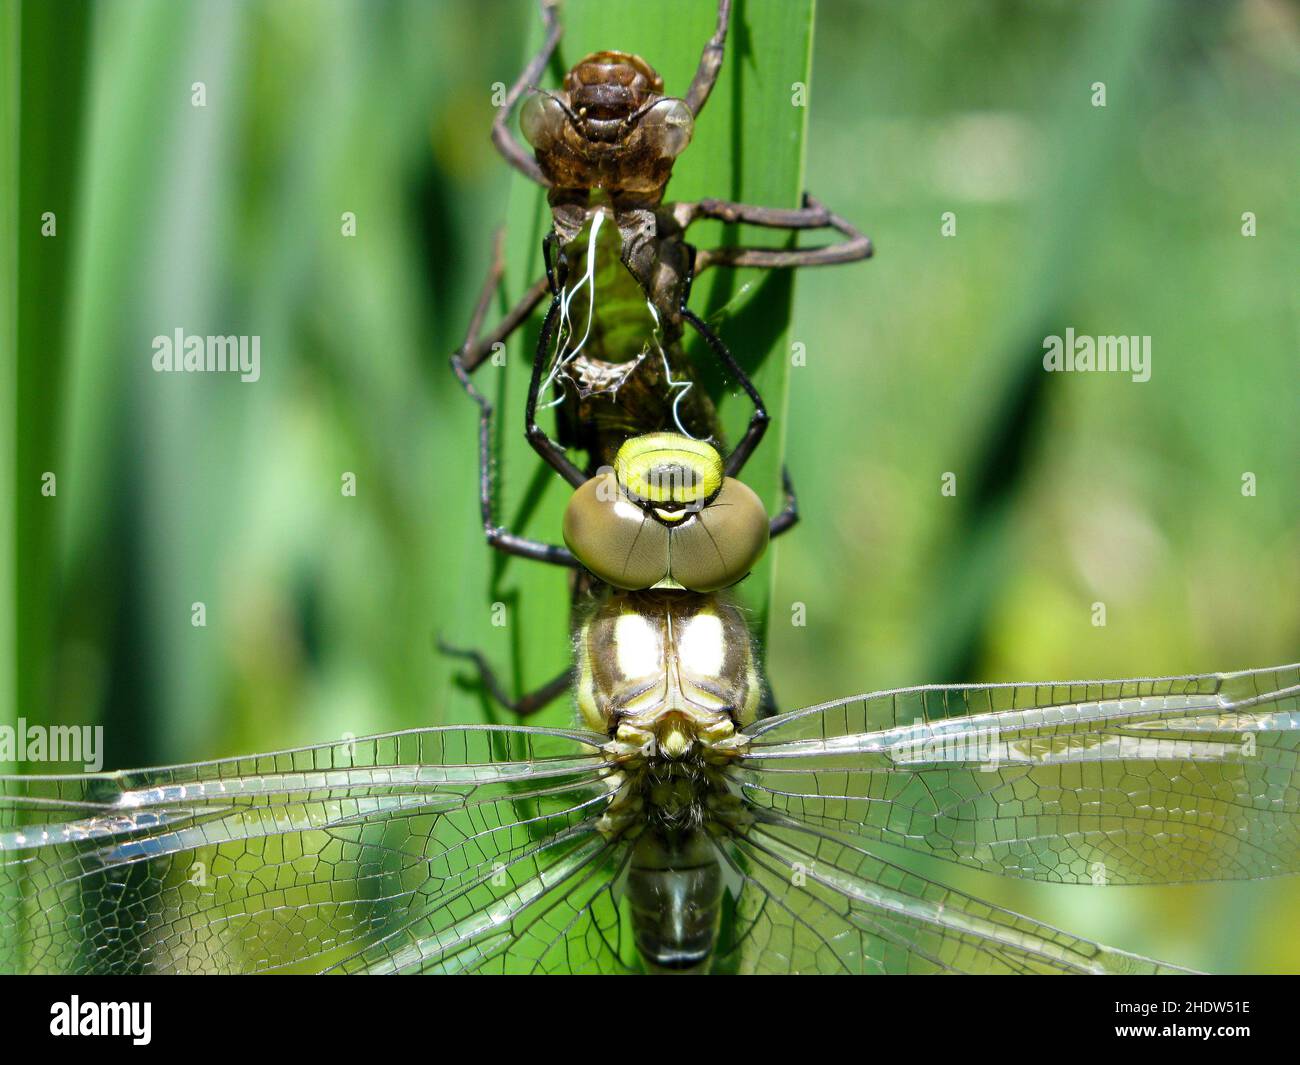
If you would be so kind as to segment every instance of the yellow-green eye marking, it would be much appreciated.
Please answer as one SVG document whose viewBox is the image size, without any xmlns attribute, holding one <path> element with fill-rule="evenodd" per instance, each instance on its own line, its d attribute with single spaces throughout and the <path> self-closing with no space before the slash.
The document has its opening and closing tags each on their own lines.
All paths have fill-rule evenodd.
<svg viewBox="0 0 1300 1065">
<path fill-rule="evenodd" d="M 681 508 L 691 507 L 695 509 L 711 500 L 722 486 L 724 467 L 720 454 L 708 443 L 670 432 L 659 432 L 631 438 L 621 446 L 615 460 L 614 471 L 619 483 L 633 500 L 665 507 L 655 512 L 665 521 L 679 521 L 685 512 Z"/>
</svg>

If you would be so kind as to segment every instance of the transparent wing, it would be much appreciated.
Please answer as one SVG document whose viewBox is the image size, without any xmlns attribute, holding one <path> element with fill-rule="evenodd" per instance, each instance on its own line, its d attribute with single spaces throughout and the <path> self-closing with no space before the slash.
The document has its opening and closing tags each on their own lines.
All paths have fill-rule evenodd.
<svg viewBox="0 0 1300 1065">
<path fill-rule="evenodd" d="M 1094 943 L 953 891 L 881 859 L 851 841 L 799 824 L 779 814 L 768 814 L 732 839 L 728 848 L 731 865 L 743 882 L 738 903 L 735 940 L 723 949 L 740 972 L 797 973 L 1173 974 L 1186 971 Z"/>
<path fill-rule="evenodd" d="M 748 729 L 753 747 L 734 773 L 748 802 L 816 826 L 894 843 L 1004 875 L 1071 883 L 1154 883 L 1263 877 L 1300 871 L 1300 665 L 1225 674 L 1112 681 L 910 688 L 843 700 L 764 720 Z"/>
<path fill-rule="evenodd" d="M 399 974 L 527 973 L 602 974 L 623 970 L 618 903 L 612 887 L 628 851 L 624 845 L 608 843 L 594 831 L 594 818 L 561 831 L 497 864 L 495 892 L 485 885 L 486 877 L 476 878 L 471 890 L 446 893 L 427 909 L 333 967 L 332 971 L 348 973 Z"/>
<path fill-rule="evenodd" d="M 562 730 L 484 726 L 424 729 L 230 760 L 89 776 L 0 777 L 0 972 L 224 972 L 277 971 L 601 969 L 617 966 L 617 923 L 610 920 L 605 872 L 620 856 L 592 827 L 608 796 L 599 736 Z"/>
</svg>

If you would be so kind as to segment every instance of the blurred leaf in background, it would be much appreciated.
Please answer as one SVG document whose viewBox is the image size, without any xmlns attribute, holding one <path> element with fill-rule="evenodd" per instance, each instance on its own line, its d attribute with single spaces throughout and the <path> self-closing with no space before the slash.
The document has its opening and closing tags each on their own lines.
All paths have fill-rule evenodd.
<svg viewBox="0 0 1300 1065">
<path fill-rule="evenodd" d="M 564 576 L 491 559 L 475 516 L 474 412 L 447 369 L 487 267 L 493 229 L 508 224 L 513 291 L 540 271 L 540 200 L 490 148 L 493 84 L 510 84 L 540 36 L 532 0 L 6 3 L 0 23 L 6 302 L 1 305 L 10 446 L 5 717 L 105 726 L 110 766 L 208 758 L 396 727 L 481 719 L 486 705 L 432 649 L 434 632 L 474 636 L 521 686 L 550 676 L 568 651 Z M 792 115 L 788 88 L 808 49 L 797 4 L 740 2 L 723 79 L 668 191 L 673 199 L 715 194 L 789 206 L 803 185 L 876 239 L 876 262 L 700 291 L 697 298 L 770 395 L 791 394 L 753 476 L 770 493 L 784 436 L 805 519 L 780 549 L 770 608 L 768 667 L 783 708 L 903 684 L 1178 673 L 1292 661 L 1300 644 L 1296 397 L 1299 30 L 1294 6 L 1275 0 L 1189 5 L 1166 0 L 1031 3 L 827 2 L 818 5 L 810 107 Z M 1300 966 L 1294 880 L 1160 889 L 1075 889 L 1009 882 L 913 858 L 928 875 L 1085 936 L 1216 972 Z M 569 0 L 561 55 L 545 78 L 595 47 L 638 50 L 681 92 L 713 23 L 713 0 L 659 6 Z M 261 337 L 261 379 L 153 372 L 151 340 L 175 331 Z M 1043 337 L 1065 331 L 1152 337 L 1152 377 L 1042 373 Z M 524 346 L 511 349 L 498 430 L 506 447 L 504 520 L 516 519 L 537 465 L 518 440 Z M 554 540 L 563 490 L 551 485 L 526 528 Z M 486 621 L 491 600 L 518 593 L 505 632 Z M 58 496 L 40 495 L 43 472 L 57 473 Z M 57 215 L 57 237 L 40 236 L 45 211 Z M 790 367 L 790 343 L 803 344 L 807 365 Z M 762 612 L 768 573 L 751 583 Z"/>
<path fill-rule="evenodd" d="M 768 663 L 792 706 L 905 683 L 1177 674 L 1294 661 L 1300 648 L 1296 384 L 1296 93 L 1300 59 L 1295 8 L 1281 3 L 944 4 L 823 4 L 819 12 L 808 175 L 815 190 L 875 237 L 878 251 L 869 278 L 830 270 L 800 284 L 795 319 L 809 350 L 807 370 L 792 372 L 787 458 L 800 479 L 806 522 L 782 556 L 772 617 L 794 601 L 807 603 L 806 627 L 771 626 Z M 1124 948 L 1216 971 L 1298 967 L 1295 881 L 1100 892 L 1001 882 L 928 864 L 918 868 L 977 895 Z M 1124 374 L 1043 374 L 1043 338 L 1072 326 L 1079 334 L 1151 336 L 1152 379 L 1137 384 Z M 1242 236 L 1243 211 L 1270 222 L 1253 237 Z M 946 472 L 956 474 L 957 496 L 940 495 Z M 1256 474 L 1258 494 L 1242 495 L 1243 473 Z M 1106 107 L 1093 106 L 1095 83 L 1106 85 Z M 1093 625 L 1095 603 L 1106 604 L 1106 626 Z"/>
</svg>

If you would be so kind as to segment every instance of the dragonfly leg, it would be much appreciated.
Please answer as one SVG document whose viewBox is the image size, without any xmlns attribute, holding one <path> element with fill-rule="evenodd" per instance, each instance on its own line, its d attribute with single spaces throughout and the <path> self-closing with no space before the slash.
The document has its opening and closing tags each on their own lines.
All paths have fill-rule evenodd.
<svg viewBox="0 0 1300 1065">
<path fill-rule="evenodd" d="M 492 261 L 469 325 L 465 339 L 457 353 L 461 366 L 469 373 L 474 372 L 490 354 L 522 325 L 540 303 L 550 287 L 550 280 L 545 277 L 538 279 L 502 319 L 493 330 L 486 334 L 480 334 L 489 308 L 499 288 L 504 271 L 504 229 L 499 229 L 494 237 Z"/>
<path fill-rule="evenodd" d="M 451 357 L 451 366 L 462 386 L 480 408 L 479 429 L 480 509 L 485 536 L 490 546 L 505 553 L 538 561 L 573 567 L 579 566 L 577 560 L 567 548 L 521 537 L 497 525 L 494 520 L 495 476 L 495 464 L 492 449 L 492 406 L 485 396 L 475 388 L 458 352 Z"/>
<path fill-rule="evenodd" d="M 551 284 L 546 277 L 532 288 L 493 332 L 485 337 L 478 337 L 487 310 L 500 282 L 504 267 L 504 231 L 498 231 L 494 241 L 493 260 L 470 323 L 465 341 L 450 360 L 452 368 L 463 388 L 479 407 L 480 507 L 485 535 L 489 545 L 502 552 L 543 562 L 575 567 L 579 564 L 566 548 L 518 536 L 497 525 L 493 519 L 495 492 L 495 463 L 492 451 L 492 404 L 472 383 L 470 375 L 485 359 L 488 354 L 526 319 Z"/>
<path fill-rule="evenodd" d="M 563 448 L 554 442 L 537 423 L 536 412 L 543 374 L 555 329 L 556 318 L 560 307 L 560 298 L 558 291 L 554 296 L 542 325 L 535 354 L 525 414 L 527 439 L 542 458 L 573 487 L 578 488 L 589 479 L 567 456 Z"/>
<path fill-rule="evenodd" d="M 763 399 L 757 389 L 721 339 L 716 333 L 687 306 L 695 271 L 690 264 L 683 283 L 680 314 L 701 336 L 728 372 L 733 376 L 750 398 L 755 408 L 743 438 L 726 458 L 725 471 L 727 476 L 737 476 L 763 437 L 770 421 Z"/>
<path fill-rule="evenodd" d="M 544 187 L 549 185 L 532 155 L 511 133 L 509 123 L 515 105 L 524 92 L 535 86 L 556 48 L 562 33 L 558 17 L 558 0 L 541 0 L 541 11 L 546 30 L 545 38 L 541 48 L 524 69 L 510 88 L 493 122 L 491 138 L 495 146 L 509 164 L 530 179 Z"/>
<path fill-rule="evenodd" d="M 700 218 L 743 223 L 770 228 L 794 230 L 831 228 L 847 239 L 837 244 L 795 249 L 728 247 L 700 250 L 696 257 L 696 272 L 700 273 L 712 266 L 782 268 L 850 263 L 871 257 L 873 250 L 871 240 L 846 220 L 830 211 L 810 195 L 805 194 L 803 207 L 799 209 L 769 208 L 713 199 L 675 205 L 674 216 L 683 229 Z"/>
<path fill-rule="evenodd" d="M 564 694 L 572 685 L 573 671 L 568 667 L 558 676 L 543 686 L 516 699 L 511 698 L 485 657 L 479 651 L 456 648 L 438 638 L 438 649 L 444 654 L 465 659 L 474 663 L 482 684 L 497 702 L 519 716 L 527 716 L 536 712 Z"/>
<path fill-rule="evenodd" d="M 693 115 L 699 116 L 717 80 L 722 64 L 730 14 L 731 0 L 719 0 L 715 32 L 703 50 L 696 73 L 688 90 L 685 100 Z"/>
<path fill-rule="evenodd" d="M 799 522 L 799 513 L 797 496 L 787 467 L 783 464 L 782 469 L 782 482 L 784 497 L 784 504 L 782 509 L 770 522 L 770 538 L 775 538 L 790 529 Z"/>
<path fill-rule="evenodd" d="M 473 372 L 493 352 L 497 345 L 503 343 L 525 322 L 540 303 L 548 290 L 548 284 L 546 278 L 541 278 L 530 287 L 493 330 L 481 336 L 477 335 L 482 319 L 478 309 L 465 343 L 458 353 L 467 372 Z M 487 303 L 491 301 L 492 291 L 486 291 Z M 496 281 L 490 288 L 495 289 Z"/>
</svg>

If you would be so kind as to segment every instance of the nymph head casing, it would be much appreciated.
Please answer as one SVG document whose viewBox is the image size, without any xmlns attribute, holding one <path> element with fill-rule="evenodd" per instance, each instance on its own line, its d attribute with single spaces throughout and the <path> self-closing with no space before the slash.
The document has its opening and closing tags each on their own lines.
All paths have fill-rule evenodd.
<svg viewBox="0 0 1300 1065">
<path fill-rule="evenodd" d="M 586 56 L 567 73 L 562 92 L 536 92 L 525 102 L 520 115 L 521 132 L 534 149 L 536 159 L 546 179 L 557 189 L 603 189 L 613 194 L 635 194 L 654 203 L 661 198 L 675 160 L 691 141 L 694 117 L 684 100 L 663 96 L 663 81 L 659 74 L 639 56 L 617 51 L 603 51 Z"/>
</svg>

